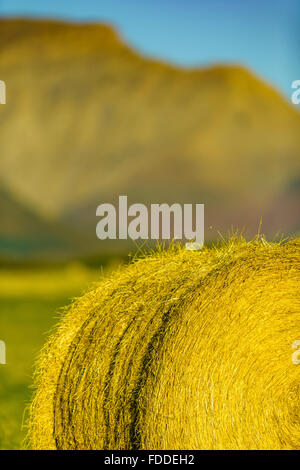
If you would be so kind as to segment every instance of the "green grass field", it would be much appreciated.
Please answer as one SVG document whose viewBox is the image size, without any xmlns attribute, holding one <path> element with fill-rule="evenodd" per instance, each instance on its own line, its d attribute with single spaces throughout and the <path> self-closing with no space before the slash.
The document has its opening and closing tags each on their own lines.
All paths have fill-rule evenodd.
<svg viewBox="0 0 300 470">
<path fill-rule="evenodd" d="M 59 317 L 62 308 L 70 303 L 71 299 L 81 294 L 96 280 L 100 278 L 102 272 L 88 269 L 80 265 L 74 265 L 64 268 L 53 270 L 25 271 L 14 270 L 0 271 L 0 339 L 6 343 L 7 365 L 0 365 L 0 449 L 21 449 L 26 433 L 26 410 L 32 394 L 31 386 L 35 360 L 51 329 Z"/>
</svg>

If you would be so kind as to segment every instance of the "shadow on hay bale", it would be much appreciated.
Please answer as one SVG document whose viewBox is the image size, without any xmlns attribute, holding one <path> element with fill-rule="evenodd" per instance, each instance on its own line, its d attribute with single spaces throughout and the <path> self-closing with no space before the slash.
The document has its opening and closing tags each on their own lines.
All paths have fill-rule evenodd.
<svg viewBox="0 0 300 470">
<path fill-rule="evenodd" d="M 73 303 L 42 352 L 37 371 L 37 389 L 32 403 L 29 427 L 29 444 L 35 449 L 300 449 L 300 367 L 292 363 L 292 343 L 300 338 L 299 273 L 299 239 L 282 244 L 233 239 L 214 248 L 193 252 L 176 247 L 147 256 L 100 282 L 99 286 Z"/>
</svg>

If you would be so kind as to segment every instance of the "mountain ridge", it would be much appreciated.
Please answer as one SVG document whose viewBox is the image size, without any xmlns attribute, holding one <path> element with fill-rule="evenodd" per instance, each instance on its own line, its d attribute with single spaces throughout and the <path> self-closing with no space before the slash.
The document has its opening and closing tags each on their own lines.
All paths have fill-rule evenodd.
<svg viewBox="0 0 300 470">
<path fill-rule="evenodd" d="M 34 20 L 6 20 L 0 20 L 0 62 L 1 78 L 7 83 L 7 105 L 0 107 L 1 145 L 0 164 L 1 180 L 11 193 L 47 220 L 70 224 L 71 228 L 81 227 L 92 239 L 96 223 L 95 210 L 99 203 L 116 201 L 118 194 L 127 194 L 131 202 L 205 203 L 208 224 L 223 231 L 238 223 L 240 228 L 246 224 L 248 211 L 250 232 L 255 231 L 261 216 L 266 215 L 266 232 L 274 232 L 274 223 L 268 222 L 269 214 L 273 214 L 275 201 L 281 208 L 278 225 L 287 233 L 293 232 L 290 217 L 285 222 L 285 214 L 293 204 L 289 195 L 290 188 L 299 173 L 300 139 L 300 113 L 272 87 L 242 65 L 216 65 L 205 68 L 183 68 L 141 55 L 124 42 L 120 35 L 110 26 Z"/>
</svg>

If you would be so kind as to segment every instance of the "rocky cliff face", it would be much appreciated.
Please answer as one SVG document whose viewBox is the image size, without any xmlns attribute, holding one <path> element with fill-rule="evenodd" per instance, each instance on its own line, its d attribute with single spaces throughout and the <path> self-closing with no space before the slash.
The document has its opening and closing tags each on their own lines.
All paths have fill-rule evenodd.
<svg viewBox="0 0 300 470">
<path fill-rule="evenodd" d="M 273 235 L 278 230 L 294 234 L 300 226 L 295 209 L 299 193 L 300 114 L 273 89 L 242 66 L 217 66 L 204 69 L 182 69 L 142 57 L 123 42 L 115 31 L 107 25 L 69 24 L 48 21 L 6 20 L 0 21 L 0 78 L 7 84 L 7 104 L 0 107 L 0 181 L 10 194 L 45 220 L 80 229 L 81 237 L 94 238 L 96 222 L 95 211 L 98 203 L 116 201 L 119 194 L 127 194 L 130 202 L 156 202 L 205 203 L 207 236 L 214 238 L 218 230 L 247 227 L 253 234 L 263 216 L 263 231 Z"/>
</svg>

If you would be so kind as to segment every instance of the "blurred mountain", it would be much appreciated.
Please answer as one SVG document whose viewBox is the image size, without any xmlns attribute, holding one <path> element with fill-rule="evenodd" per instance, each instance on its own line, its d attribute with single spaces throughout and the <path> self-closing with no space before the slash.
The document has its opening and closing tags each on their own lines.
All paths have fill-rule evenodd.
<svg viewBox="0 0 300 470">
<path fill-rule="evenodd" d="M 214 238 L 217 231 L 246 226 L 250 233 L 255 233 L 262 216 L 264 232 L 272 236 L 279 230 L 289 234 L 299 230 L 299 212 L 296 205 L 299 198 L 300 114 L 279 93 L 240 65 L 222 65 L 201 69 L 184 69 L 143 57 L 127 45 L 111 26 L 92 24 L 73 24 L 38 20 L 0 19 L 0 73 L 7 86 L 7 104 L 0 107 L 0 181 L 18 201 L 22 201 L 44 220 L 67 225 L 83 242 L 85 238 L 93 249 L 101 249 L 101 242 L 95 239 L 96 207 L 103 202 L 115 202 L 119 194 L 128 194 L 130 204 L 136 202 L 153 203 L 157 202 L 206 203 L 206 237 Z"/>
<path fill-rule="evenodd" d="M 56 254 L 59 259 L 68 252 L 71 245 L 68 240 L 67 232 L 61 227 L 44 220 L 30 209 L 22 204 L 22 202 L 18 202 L 7 192 L 2 187 L 0 190 L 0 212 L 1 216 L 0 235 L 0 260 L 9 257 L 16 258 L 21 257 L 24 259 L 39 256 L 47 257 L 47 253 L 51 252 Z"/>
</svg>

